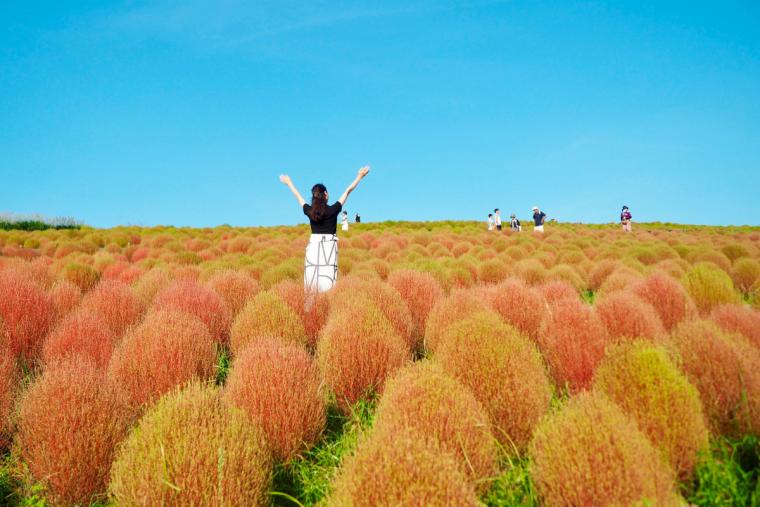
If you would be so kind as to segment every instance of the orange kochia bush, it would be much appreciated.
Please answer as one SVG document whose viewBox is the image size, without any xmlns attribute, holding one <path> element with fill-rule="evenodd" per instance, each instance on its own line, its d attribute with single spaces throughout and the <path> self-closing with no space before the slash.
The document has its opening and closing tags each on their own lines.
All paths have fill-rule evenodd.
<svg viewBox="0 0 760 507">
<path fill-rule="evenodd" d="M 382 390 L 386 377 L 402 366 L 412 358 L 408 346 L 376 306 L 367 297 L 357 297 L 340 308 L 332 312 L 318 342 L 317 355 L 325 382 L 335 394 L 338 405 L 344 412 L 348 412 L 353 404 L 366 396 L 370 396 Z"/>
<path fill-rule="evenodd" d="M 324 325 L 327 319 L 329 309 L 329 305 L 327 297 L 325 293 L 321 293 L 305 292 L 303 282 L 288 279 L 280 282 L 272 287 L 271 291 L 278 295 L 302 321 L 308 346 L 313 348 L 316 344 L 318 334 Z"/>
<path fill-rule="evenodd" d="M 181 311 L 151 311 L 140 325 L 127 333 L 113 354 L 108 370 L 127 390 L 131 404 L 137 407 L 146 406 L 177 385 L 181 385 L 193 379 L 207 380 L 213 377 L 216 358 L 216 346 L 207 328 L 197 317 Z"/>
<path fill-rule="evenodd" d="M 239 313 L 232 325 L 230 336 L 230 345 L 233 353 L 238 353 L 250 342 L 260 338 L 269 337 L 277 337 L 287 342 L 304 345 L 308 342 L 303 322 L 292 308 L 288 306 L 275 291 L 263 291 L 250 300 Z"/>
<path fill-rule="evenodd" d="M 635 294 L 628 291 L 617 291 L 607 296 L 595 305 L 597 311 L 608 330 L 611 339 L 614 340 L 642 338 L 652 340 L 660 338 L 664 335 L 664 328 L 657 314 L 652 306 L 638 298 Z"/>
<path fill-rule="evenodd" d="M 326 405 L 318 367 L 307 351 L 295 344 L 289 344 L 277 338 L 262 338 L 247 345 L 236 357 L 226 382 L 226 397 L 231 403 L 244 411 L 262 430 L 278 460 L 287 461 L 312 445 L 322 432 L 326 421 Z"/>
<path fill-rule="evenodd" d="M 538 332 L 541 325 L 543 316 L 546 312 L 546 305 L 540 293 L 533 289 L 528 287 L 518 279 L 510 279 L 496 286 L 487 292 L 491 306 L 503 317 L 505 321 L 530 337 L 534 339 L 538 336 Z"/>
<path fill-rule="evenodd" d="M 25 361 L 34 361 L 41 351 L 43 340 L 53 322 L 55 315 L 54 308 L 50 299 L 41 286 L 27 274 L 21 270 L 10 267 L 0 271 L 0 319 L 3 323 L 5 330 L 9 349 L 14 356 Z"/>
<path fill-rule="evenodd" d="M 749 307 L 736 305 L 722 305 L 715 308 L 711 315 L 711 319 L 715 322 L 723 329 L 728 332 L 741 334 L 751 343 L 760 350 L 760 312 Z"/>
<path fill-rule="evenodd" d="M 73 357 L 90 358 L 98 368 L 105 368 L 110 361 L 116 342 L 116 335 L 103 319 L 101 315 L 88 311 L 83 307 L 63 319 L 45 339 L 42 352 L 42 359 L 45 364 L 67 357 Z"/>
<path fill-rule="evenodd" d="M 248 300 L 255 296 L 259 291 L 258 281 L 244 272 L 232 270 L 225 270 L 213 274 L 208 280 L 208 283 L 225 301 L 232 314 L 235 315 L 241 310 Z"/>
<path fill-rule="evenodd" d="M 82 358 L 74 358 L 47 365 L 42 375 L 35 380 L 22 397 L 19 405 L 17 443 L 21 458 L 28 468 L 32 479 L 45 485 L 44 497 L 55 505 L 89 504 L 105 493 L 111 465 L 117 444 L 125 437 L 133 416 L 129 408 L 126 394 L 117 383 L 111 380 L 91 362 Z"/>
<path fill-rule="evenodd" d="M 81 311 L 99 316 L 108 327 L 114 337 L 121 337 L 128 327 L 136 323 L 142 315 L 142 305 L 139 299 L 129 286 L 117 281 L 106 280 L 99 283 L 89 292 L 85 296 L 81 303 Z"/>
<path fill-rule="evenodd" d="M 156 295 L 153 304 L 153 309 L 164 310 L 179 310 L 198 317 L 208 328 L 214 340 L 220 343 L 225 343 L 228 337 L 231 320 L 230 310 L 218 294 L 208 287 L 190 279 L 185 278 L 174 281 Z"/>
<path fill-rule="evenodd" d="M 654 308 L 666 330 L 670 331 L 687 316 L 691 303 L 685 290 L 680 283 L 664 273 L 656 272 L 634 285 L 633 290 L 642 300 L 647 302 Z"/>
<path fill-rule="evenodd" d="M 0 448 L 5 448 L 9 443 L 11 428 L 11 415 L 19 386 L 19 382 L 21 377 L 16 364 L 16 360 L 6 345 L 0 343 Z M 0 321 L 0 340 L 4 341 L 4 330 Z"/>
<path fill-rule="evenodd" d="M 435 351 L 448 328 L 451 324 L 478 312 L 489 310 L 488 299 L 484 291 L 468 290 L 456 290 L 449 296 L 439 300 L 432 309 L 428 317 L 424 340 L 425 349 L 429 352 Z"/>
<path fill-rule="evenodd" d="M 414 325 L 414 333 L 418 338 L 423 336 L 428 315 L 434 305 L 443 295 L 443 290 L 437 280 L 431 274 L 410 270 L 400 270 L 390 274 L 387 282 L 398 291 L 405 302 L 410 311 Z"/>
</svg>

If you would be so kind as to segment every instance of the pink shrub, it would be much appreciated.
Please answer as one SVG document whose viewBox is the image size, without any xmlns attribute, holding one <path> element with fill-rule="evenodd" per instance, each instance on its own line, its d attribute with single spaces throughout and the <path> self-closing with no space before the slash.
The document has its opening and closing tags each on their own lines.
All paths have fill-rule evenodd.
<svg viewBox="0 0 760 507">
<path fill-rule="evenodd" d="M 460 290 L 452 292 L 448 297 L 439 300 L 432 309 L 428 317 L 424 341 L 425 349 L 430 352 L 435 351 L 439 344 L 443 335 L 451 324 L 479 312 L 489 310 L 488 303 L 485 291 L 470 291 Z"/>
<path fill-rule="evenodd" d="M 537 341 L 545 359 L 549 366 L 549 370 L 557 386 L 567 386 L 570 392 L 574 393 L 589 387 L 596 369 L 603 357 L 609 340 L 607 330 L 597 313 L 589 306 L 577 299 L 573 300 L 566 299 L 558 302 L 551 308 Z"/>
<path fill-rule="evenodd" d="M 443 295 L 443 291 L 437 280 L 431 274 L 410 270 L 401 270 L 391 273 L 388 277 L 388 283 L 398 291 L 405 302 L 411 314 L 414 325 L 414 335 L 421 338 L 423 336 L 429 312 L 435 304 Z"/>
<path fill-rule="evenodd" d="M 223 298 L 234 317 L 241 310 L 248 300 L 255 296 L 259 291 L 258 282 L 252 277 L 240 271 L 228 270 L 215 273 L 209 278 L 207 283 L 211 287 Z"/>
<path fill-rule="evenodd" d="M 99 316 L 108 327 L 115 338 L 122 336 L 127 328 L 137 323 L 142 315 L 142 304 L 130 287 L 120 282 L 107 280 L 101 282 L 84 296 L 80 307 L 81 311 Z"/>
<path fill-rule="evenodd" d="M 57 360 L 69 357 L 76 358 L 87 358 L 100 368 L 105 368 L 110 360 L 118 336 L 109 327 L 100 315 L 84 309 L 79 309 L 63 319 L 45 339 L 42 351 L 42 359 L 45 364 L 49 364 Z"/>
<path fill-rule="evenodd" d="M 532 338 L 536 339 L 546 308 L 545 302 L 539 293 L 533 289 L 527 287 L 517 279 L 510 279 L 496 286 L 489 294 L 490 304 L 493 309 L 503 317 L 505 321 Z"/>
<path fill-rule="evenodd" d="M 114 352 L 109 367 L 109 373 L 119 381 L 127 390 L 131 404 L 136 407 L 148 405 L 173 388 L 194 379 L 206 380 L 213 377 L 216 358 L 216 347 L 207 327 L 195 316 L 176 310 L 151 311 L 141 324 L 128 332 Z"/>
<path fill-rule="evenodd" d="M 0 316 L 5 328 L 9 347 L 12 354 L 23 361 L 34 361 L 38 356 L 41 350 L 43 340 L 55 318 L 55 310 L 49 297 L 39 285 L 27 275 L 13 268 L 9 268 L 0 271 Z"/>
<path fill-rule="evenodd" d="M 685 318 L 689 309 L 689 297 L 681 284 L 663 273 L 655 272 L 633 286 L 633 290 L 642 300 L 650 304 L 658 314 L 665 329 L 669 331 Z"/>
<path fill-rule="evenodd" d="M 208 328 L 214 340 L 220 343 L 227 343 L 231 321 L 231 314 L 225 302 L 211 289 L 189 279 L 178 279 L 157 294 L 152 307 L 157 310 L 179 310 L 198 317 Z"/>
<path fill-rule="evenodd" d="M 5 346 L 0 346 L 0 448 L 5 448 L 9 445 L 11 438 L 11 417 L 21 378 L 16 366 L 16 360 L 9 349 Z M 0 321 L 0 340 L 4 340 L 4 331 Z"/>
<path fill-rule="evenodd" d="M 580 295 L 577 289 L 567 281 L 559 280 L 554 280 L 545 283 L 538 287 L 539 292 L 547 303 L 552 304 L 565 300 L 579 301 Z"/>
<path fill-rule="evenodd" d="M 607 329 L 611 338 L 615 340 L 641 338 L 654 340 L 664 335 L 664 331 L 662 324 L 653 307 L 640 299 L 636 295 L 626 291 L 612 293 L 596 304 L 596 309 Z"/>
<path fill-rule="evenodd" d="M 235 359 L 226 382 L 226 395 L 231 403 L 246 412 L 262 430 L 276 457 L 282 461 L 288 461 L 300 452 L 309 448 L 317 439 L 325 426 L 326 418 L 325 401 L 318 367 L 307 351 L 297 345 L 285 343 L 278 339 L 264 338 L 249 344 Z"/>
<path fill-rule="evenodd" d="M 55 316 L 54 320 L 58 321 L 78 306 L 82 298 L 81 290 L 74 283 L 64 280 L 58 280 L 48 292 L 49 297 L 54 311 Z"/>
<path fill-rule="evenodd" d="M 719 325 L 723 329 L 728 332 L 741 334 L 756 347 L 760 350 L 760 312 L 749 307 L 736 305 L 722 305 L 715 308 L 712 312 L 711 319 Z"/>
<path fill-rule="evenodd" d="M 282 299 L 277 293 L 268 290 L 259 293 L 247 303 L 234 320 L 230 335 L 230 347 L 235 354 L 244 349 L 248 343 L 258 339 L 276 337 L 288 342 L 304 345 L 308 343 L 303 322 L 295 312 Z"/>
<path fill-rule="evenodd" d="M 308 294 L 304 291 L 303 282 L 288 279 L 280 282 L 270 290 L 275 293 L 301 318 L 306 336 L 308 345 L 312 347 L 316 346 L 317 338 L 319 331 L 323 328 L 328 316 L 329 306 L 328 297 L 324 293 Z"/>
</svg>

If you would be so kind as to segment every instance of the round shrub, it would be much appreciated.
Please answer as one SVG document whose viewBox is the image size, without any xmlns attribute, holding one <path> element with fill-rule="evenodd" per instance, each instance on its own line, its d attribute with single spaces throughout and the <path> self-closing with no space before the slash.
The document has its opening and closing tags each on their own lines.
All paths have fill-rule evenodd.
<svg viewBox="0 0 760 507">
<path fill-rule="evenodd" d="M 144 274 L 135 282 L 134 287 L 135 293 L 141 300 L 145 308 L 149 307 L 152 303 L 157 293 L 161 291 L 171 283 L 173 277 L 165 269 L 156 268 L 148 271 Z"/>
<path fill-rule="evenodd" d="M 326 421 L 325 402 L 321 385 L 321 376 L 317 365 L 305 349 L 294 344 L 288 344 L 277 338 L 264 338 L 250 343 L 235 359 L 226 382 L 226 396 L 232 404 L 243 410 L 262 430 L 276 458 L 282 461 L 287 461 L 312 445 L 322 432 Z"/>
<path fill-rule="evenodd" d="M 487 413 L 469 390 L 456 380 L 446 375 L 438 365 L 424 360 L 402 369 L 389 380 L 377 408 L 374 431 L 393 435 L 406 431 L 412 432 L 420 439 L 430 439 L 444 450 L 456 457 L 462 470 L 473 482 L 477 490 L 483 492 L 489 487 L 490 479 L 497 473 L 497 446 L 491 432 Z"/>
<path fill-rule="evenodd" d="M 598 365 L 604 356 L 609 337 L 606 328 L 597 313 L 589 306 L 577 299 L 571 300 L 567 299 L 559 301 L 552 306 L 538 339 L 538 344 L 549 367 L 550 372 L 557 386 L 566 387 L 572 393 L 588 388 Z"/>
<path fill-rule="evenodd" d="M 477 275 L 478 281 L 487 284 L 495 284 L 501 282 L 510 274 L 506 264 L 500 260 L 496 259 L 490 259 L 481 262 L 477 269 Z"/>
<path fill-rule="evenodd" d="M 71 262 L 65 265 L 60 274 L 62 278 L 73 283 L 79 287 L 81 291 L 86 292 L 98 282 L 100 275 L 96 269 L 89 265 Z"/>
<path fill-rule="evenodd" d="M 104 493 L 117 444 L 126 436 L 132 417 L 125 394 L 116 383 L 109 380 L 104 373 L 88 361 L 77 358 L 48 365 L 40 377 L 35 380 L 21 398 L 18 411 L 17 445 L 21 458 L 27 467 L 33 480 L 45 486 L 44 495 L 49 502 L 58 505 L 88 504 Z"/>
<path fill-rule="evenodd" d="M 84 309 L 79 309 L 63 319 L 45 339 L 41 357 L 44 363 L 48 364 L 60 359 L 69 357 L 76 358 L 88 358 L 99 368 L 107 367 L 113 352 L 116 337 L 100 315 L 92 313 Z"/>
<path fill-rule="evenodd" d="M 538 287 L 538 291 L 547 303 L 552 304 L 564 300 L 571 300 L 576 301 L 580 299 L 580 295 L 577 289 L 568 282 L 563 280 L 554 280 L 545 283 Z"/>
<path fill-rule="evenodd" d="M 535 426 L 548 409 L 552 390 L 541 356 L 531 340 L 489 312 L 482 312 L 453 324 L 445 334 L 433 358 L 443 367 L 444 371 L 455 378 L 472 391 L 488 412 L 496 438 L 509 449 L 523 450 L 530 439 Z"/>
<path fill-rule="evenodd" d="M 530 448 L 532 458 L 531 473 L 544 504 L 554 506 L 616 505 L 634 505 L 638 503 L 657 505 L 679 505 L 672 473 L 643 433 L 638 430 L 635 422 L 601 394 L 582 393 L 571 399 L 566 406 L 544 419 L 537 429 Z"/>
<path fill-rule="evenodd" d="M 709 426 L 714 433 L 735 436 L 743 435 L 747 426 L 747 414 L 749 410 L 747 400 L 751 395 L 747 388 L 745 366 L 740 355 L 741 351 L 734 341 L 711 321 L 693 321 L 684 323 L 676 328 L 672 340 L 681 357 L 683 369 L 688 379 L 699 391 Z"/>
<path fill-rule="evenodd" d="M 335 394 L 338 405 L 344 412 L 348 412 L 353 404 L 365 397 L 381 392 L 387 376 L 411 359 L 411 354 L 406 344 L 376 306 L 369 299 L 358 297 L 331 314 L 318 342 L 317 355 L 324 381 Z"/>
<path fill-rule="evenodd" d="M 181 385 L 193 379 L 209 379 L 213 378 L 216 359 L 216 346 L 206 326 L 195 316 L 179 311 L 151 311 L 141 324 L 127 333 L 115 351 L 109 365 L 109 372 L 126 387 L 132 406 L 141 406 L 148 405 L 177 385 Z"/>
<path fill-rule="evenodd" d="M 0 318 L 4 325 L 7 337 L 8 345 L 12 354 L 23 361 L 34 361 L 40 353 L 44 338 L 52 324 L 55 316 L 55 312 L 50 299 L 41 287 L 27 275 L 13 268 L 9 268 L 0 271 Z"/>
<path fill-rule="evenodd" d="M 74 308 L 78 306 L 82 298 L 82 293 L 78 286 L 66 280 L 58 280 L 48 292 L 49 297 L 54 311 L 54 321 L 58 321 L 71 312 Z"/>
<path fill-rule="evenodd" d="M 215 387 L 193 383 L 181 390 L 175 390 L 161 398 L 142 418 L 120 449 L 112 468 L 109 489 L 113 502 L 117 505 L 166 505 L 243 506 L 268 505 L 270 501 L 268 490 L 271 478 L 270 459 L 265 440 L 261 432 L 242 411 L 223 403 Z"/>
<path fill-rule="evenodd" d="M 672 278 L 660 272 L 655 272 L 633 286 L 633 292 L 640 298 L 652 306 L 660 318 L 665 330 L 669 331 L 686 317 L 689 309 L 689 299 L 682 285 Z"/>
<path fill-rule="evenodd" d="M 719 325 L 724 330 L 731 333 L 738 333 L 742 335 L 760 350 L 760 312 L 749 307 L 736 305 L 722 305 L 715 308 L 711 314 L 711 319 Z"/>
<path fill-rule="evenodd" d="M 756 281 L 760 279 L 760 262 L 754 259 L 746 258 L 742 258 L 737 260 L 734 264 L 731 272 L 731 276 L 736 287 L 743 293 L 749 293 L 753 285 Z"/>
<path fill-rule="evenodd" d="M 390 274 L 387 282 L 398 291 L 410 311 L 413 323 L 413 334 L 419 338 L 423 337 L 428 315 L 434 305 L 443 295 L 443 291 L 438 281 L 431 274 L 410 270 L 399 270 Z"/>
<path fill-rule="evenodd" d="M 361 441 L 355 453 L 346 459 L 332 485 L 332 493 L 326 504 L 335 507 L 374 507 L 379 505 L 396 506 L 414 506 L 439 505 L 474 506 L 479 505 L 475 491 L 453 456 L 441 450 L 429 439 L 419 439 L 417 435 L 402 432 L 389 437 L 371 436 Z"/>
<path fill-rule="evenodd" d="M 305 292 L 303 282 L 288 279 L 280 282 L 270 290 L 277 294 L 302 320 L 307 341 L 309 347 L 315 347 L 319 331 L 320 331 L 326 322 L 329 310 L 328 296 L 324 293 Z"/>
<path fill-rule="evenodd" d="M 157 310 L 179 310 L 198 317 L 208 328 L 214 340 L 220 343 L 226 343 L 231 320 L 231 314 L 226 304 L 213 290 L 190 279 L 180 279 L 173 282 L 157 294 L 153 303 L 153 308 Z"/>
<path fill-rule="evenodd" d="M 265 337 L 278 337 L 287 342 L 303 345 L 307 344 L 306 332 L 302 321 L 299 317 L 274 291 L 262 291 L 245 305 L 234 321 L 230 333 L 230 345 L 233 352 L 237 353 L 253 340 Z"/>
<path fill-rule="evenodd" d="M 426 326 L 424 342 L 425 350 L 434 352 L 438 346 L 443 335 L 451 324 L 478 312 L 489 310 L 487 298 L 483 292 L 459 290 L 453 292 L 448 297 L 440 299 L 434 306 L 429 314 Z"/>
<path fill-rule="evenodd" d="M 258 283 L 254 278 L 243 272 L 232 270 L 225 270 L 213 274 L 208 280 L 208 285 L 214 289 L 223 299 L 234 317 L 244 307 L 247 301 L 256 295 L 259 291 Z"/>
<path fill-rule="evenodd" d="M 603 393 L 635 420 L 639 428 L 649 439 L 680 480 L 687 481 L 691 479 L 697 460 L 698 452 L 708 446 L 708 433 L 698 391 L 688 381 L 671 360 L 663 349 L 644 342 L 634 342 L 612 348 L 596 373 L 593 387 Z"/>
<path fill-rule="evenodd" d="M 142 314 L 142 304 L 129 286 L 120 282 L 107 280 L 101 282 L 85 295 L 81 304 L 81 311 L 100 316 L 102 320 L 108 327 L 114 337 L 118 338 L 122 336 L 128 327 L 138 322 Z"/>
<path fill-rule="evenodd" d="M 620 291 L 609 295 L 595 305 L 596 310 L 607 328 L 610 338 L 614 340 L 642 338 L 652 340 L 662 337 L 664 333 L 663 325 L 653 307 L 628 291 Z"/>
<path fill-rule="evenodd" d="M 510 279 L 499 285 L 489 292 L 490 306 L 503 317 L 505 321 L 530 337 L 536 339 L 540 328 L 543 316 L 546 311 L 546 305 L 540 294 L 533 289 L 527 287 L 517 279 Z"/>
<path fill-rule="evenodd" d="M 364 280 L 353 276 L 342 278 L 329 294 L 330 305 L 335 308 L 339 308 L 358 294 L 365 296 L 370 299 L 390 322 L 399 334 L 409 346 L 412 351 L 417 347 L 417 337 L 413 335 L 414 323 L 409 309 L 397 290 L 391 285 L 377 281 Z"/>
<path fill-rule="evenodd" d="M 0 448 L 5 448 L 10 444 L 11 430 L 11 416 L 19 386 L 20 376 L 16 366 L 16 359 L 6 345 L 0 345 Z M 0 321 L 0 341 L 4 341 L 4 330 Z"/>
<path fill-rule="evenodd" d="M 707 314 L 715 307 L 721 304 L 738 302 L 739 298 L 734 288 L 731 278 L 721 269 L 710 263 L 699 263 L 687 272 L 683 281 L 685 288 L 701 313 Z"/>
</svg>

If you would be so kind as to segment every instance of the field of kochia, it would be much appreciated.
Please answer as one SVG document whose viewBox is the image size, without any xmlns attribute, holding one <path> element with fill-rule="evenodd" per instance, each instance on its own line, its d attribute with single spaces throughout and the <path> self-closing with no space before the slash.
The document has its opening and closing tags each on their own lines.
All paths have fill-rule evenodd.
<svg viewBox="0 0 760 507">
<path fill-rule="evenodd" d="M 542 505 L 757 505 L 760 420 L 760 228 L 636 224 L 628 235 L 615 226 L 548 224 L 546 234 L 485 231 L 482 223 L 358 223 L 339 237 L 339 283 L 328 293 L 310 297 L 303 292 L 303 257 L 308 227 L 232 228 L 122 228 L 0 232 L 0 503 L 19 505 L 327 505 L 331 506 Z"/>
</svg>

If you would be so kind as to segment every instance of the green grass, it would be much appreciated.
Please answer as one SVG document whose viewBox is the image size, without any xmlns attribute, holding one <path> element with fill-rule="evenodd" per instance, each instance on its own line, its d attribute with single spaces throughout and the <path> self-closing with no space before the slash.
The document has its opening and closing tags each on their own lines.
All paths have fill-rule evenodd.
<svg viewBox="0 0 760 507">
<path fill-rule="evenodd" d="M 732 441 L 721 437 L 712 441 L 710 452 L 704 454 L 697 468 L 693 492 L 687 497 L 690 504 L 701 507 L 716 506 L 733 506 L 740 507 L 760 505 L 760 482 L 758 482 L 758 472 L 760 468 L 760 444 L 757 438 L 752 436 L 747 436 L 740 440 Z"/>
</svg>

